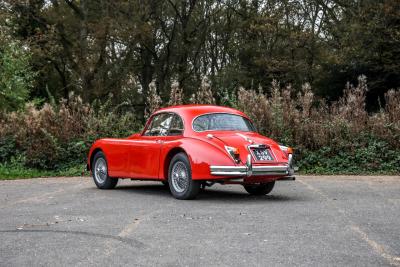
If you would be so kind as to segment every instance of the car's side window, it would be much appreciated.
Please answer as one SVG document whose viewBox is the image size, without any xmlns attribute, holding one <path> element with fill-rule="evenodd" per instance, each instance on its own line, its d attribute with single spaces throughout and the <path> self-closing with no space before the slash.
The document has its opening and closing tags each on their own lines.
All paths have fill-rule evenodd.
<svg viewBox="0 0 400 267">
<path fill-rule="evenodd" d="M 168 134 L 169 136 L 173 136 L 182 135 L 184 130 L 183 122 L 179 115 L 174 114 L 170 129 Z"/>
<path fill-rule="evenodd" d="M 166 136 L 170 127 L 171 122 L 173 118 L 173 114 L 167 113 L 163 113 L 154 116 L 148 128 L 143 135 L 148 136 Z"/>
</svg>

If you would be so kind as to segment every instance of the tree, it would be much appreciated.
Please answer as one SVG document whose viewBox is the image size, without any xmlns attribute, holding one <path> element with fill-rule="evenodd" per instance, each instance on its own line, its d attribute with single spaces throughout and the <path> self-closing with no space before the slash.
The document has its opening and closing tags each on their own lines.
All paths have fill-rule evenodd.
<svg viewBox="0 0 400 267">
<path fill-rule="evenodd" d="M 326 49 L 327 57 L 323 58 L 321 71 L 322 77 L 319 82 L 317 87 L 325 89 L 320 92 L 321 95 L 330 97 L 335 99 L 340 95 L 342 86 L 346 81 L 350 81 L 354 82 L 358 76 L 363 74 L 368 77 L 369 90 L 367 96 L 368 106 L 378 106 L 378 98 L 384 100 L 383 96 L 388 89 L 400 87 L 400 1 L 383 0 L 379 1 L 371 0 L 355 0 L 346 2 L 340 1 L 334 1 L 339 3 L 342 11 L 333 18 L 336 23 L 330 25 L 328 30 L 330 37 L 327 41 L 327 48 L 331 48 L 331 50 Z"/>
<path fill-rule="evenodd" d="M 111 93 L 116 104 L 124 101 L 124 91 L 134 81 L 138 81 L 137 97 L 133 106 L 142 111 L 149 93 L 149 84 L 153 81 L 158 94 L 167 102 L 172 81 L 178 81 L 187 99 L 199 89 L 203 75 L 209 77 L 212 85 L 211 91 L 214 96 L 221 95 L 222 90 L 231 93 L 241 86 L 251 89 L 260 87 L 267 88 L 274 78 L 285 84 L 293 84 L 295 88 L 308 81 L 320 96 L 336 99 L 342 94 L 344 84 L 349 80 L 354 82 L 361 73 L 367 75 L 370 86 L 369 98 L 374 99 L 388 88 L 400 86 L 399 50 L 400 14 L 399 1 L 348 0 L 225 0 L 221 1 L 195 0 L 114 0 L 5 0 L 0 3 L 1 10 L 9 16 L 3 21 L 10 29 L 12 38 L 20 41 L 31 52 L 33 69 L 38 72 L 31 97 L 47 97 L 46 87 L 57 98 L 67 98 L 71 91 L 76 91 L 87 103 L 97 99 L 104 99 Z"/>
<path fill-rule="evenodd" d="M 17 42 L 14 41 L 3 45 L 0 52 L 0 112 L 17 110 L 22 107 L 28 99 L 31 88 L 32 90 L 35 74 L 32 70 L 30 64 L 30 55 L 28 51 Z"/>
</svg>

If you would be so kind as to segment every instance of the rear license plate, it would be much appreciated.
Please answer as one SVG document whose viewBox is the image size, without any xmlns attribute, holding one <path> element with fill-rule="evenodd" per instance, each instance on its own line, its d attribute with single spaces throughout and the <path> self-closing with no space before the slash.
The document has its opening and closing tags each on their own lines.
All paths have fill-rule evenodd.
<svg viewBox="0 0 400 267">
<path fill-rule="evenodd" d="M 252 148 L 252 151 L 254 156 L 257 161 L 272 161 L 273 159 L 273 158 L 269 149 L 265 148 Z"/>
</svg>

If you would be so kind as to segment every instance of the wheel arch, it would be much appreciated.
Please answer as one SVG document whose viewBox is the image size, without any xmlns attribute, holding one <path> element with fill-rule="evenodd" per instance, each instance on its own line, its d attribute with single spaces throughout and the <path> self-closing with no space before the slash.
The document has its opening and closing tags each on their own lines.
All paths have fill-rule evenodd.
<svg viewBox="0 0 400 267">
<path fill-rule="evenodd" d="M 180 153 L 184 153 L 189 157 L 186 151 L 181 147 L 174 147 L 169 150 L 164 159 L 162 166 L 163 167 L 162 174 L 163 175 L 162 180 L 168 180 L 168 176 L 169 166 L 172 159 L 176 154 Z"/>
<path fill-rule="evenodd" d="M 185 153 L 190 163 L 192 178 L 194 180 L 206 180 L 220 178 L 211 175 L 210 170 L 210 165 L 223 166 L 235 166 L 234 162 L 227 153 L 219 147 L 201 139 L 193 138 L 185 138 L 165 149 L 164 151 L 169 151 L 164 153 L 160 162 L 159 175 L 159 180 L 167 180 L 169 167 L 170 162 L 173 156 L 180 152 Z"/>
<path fill-rule="evenodd" d="M 89 161 L 88 171 L 91 171 L 92 169 L 93 161 L 94 157 L 98 152 L 102 152 L 104 155 L 104 151 L 99 147 L 98 147 L 94 149 L 91 153 Z"/>
</svg>

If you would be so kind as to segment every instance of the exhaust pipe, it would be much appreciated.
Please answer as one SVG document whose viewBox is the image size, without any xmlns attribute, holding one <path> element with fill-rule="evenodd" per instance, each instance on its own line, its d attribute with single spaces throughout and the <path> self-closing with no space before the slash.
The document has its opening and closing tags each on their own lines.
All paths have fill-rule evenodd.
<svg viewBox="0 0 400 267">
<path fill-rule="evenodd" d="M 277 180 L 282 181 L 295 181 L 296 180 L 295 176 L 286 176 L 288 177 L 283 177 Z"/>
</svg>

